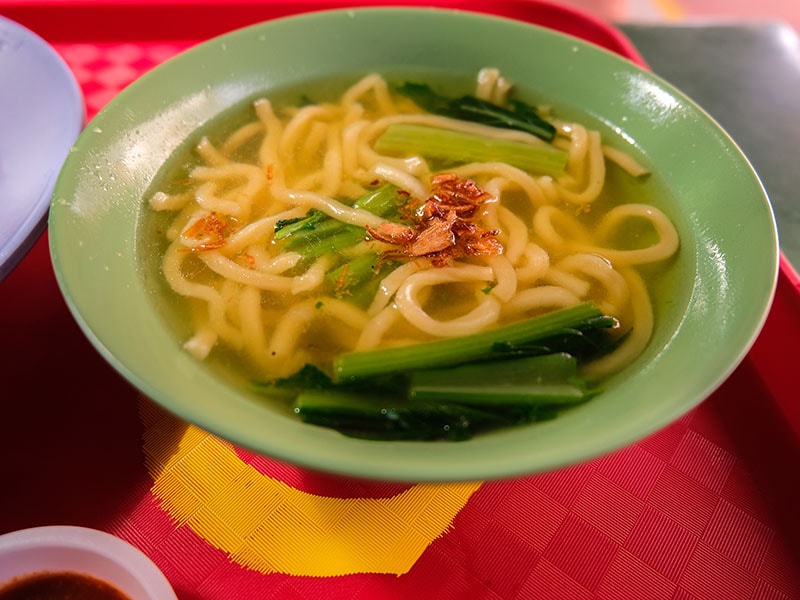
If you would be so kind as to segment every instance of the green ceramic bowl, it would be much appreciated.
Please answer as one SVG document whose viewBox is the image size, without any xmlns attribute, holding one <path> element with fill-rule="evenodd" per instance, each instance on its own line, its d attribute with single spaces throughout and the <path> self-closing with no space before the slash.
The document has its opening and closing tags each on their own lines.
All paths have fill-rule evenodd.
<svg viewBox="0 0 800 600">
<path fill-rule="evenodd" d="M 50 215 L 50 240 L 54 267 L 64 296 L 86 335 L 112 366 L 150 398 L 183 419 L 243 447 L 301 466 L 355 476 L 404 481 L 484 480 L 530 474 L 577 463 L 624 447 L 663 427 L 706 399 L 742 360 L 760 330 L 772 301 L 778 266 L 777 233 L 769 202 L 754 170 L 728 135 L 702 110 L 675 88 L 622 58 L 571 37 L 520 22 L 469 13 L 432 9 L 375 8 L 324 12 L 263 23 L 219 37 L 190 50 L 150 72 L 123 91 L 87 126 L 68 158 L 55 188 Z M 652 166 L 659 204 L 675 221 L 683 243 L 670 280 L 662 283 L 654 337 L 642 357 L 608 383 L 606 391 L 588 403 L 552 421 L 454 443 L 362 441 L 301 423 L 238 391 L 183 351 L 159 310 L 149 283 L 154 277 L 136 242 L 147 190 L 157 173 L 190 134 L 236 103 L 260 94 L 331 76 L 397 68 L 473 76 L 482 66 L 496 66 L 521 87 L 566 115 L 578 116 L 599 126 L 610 144 L 629 150 Z"/>
</svg>

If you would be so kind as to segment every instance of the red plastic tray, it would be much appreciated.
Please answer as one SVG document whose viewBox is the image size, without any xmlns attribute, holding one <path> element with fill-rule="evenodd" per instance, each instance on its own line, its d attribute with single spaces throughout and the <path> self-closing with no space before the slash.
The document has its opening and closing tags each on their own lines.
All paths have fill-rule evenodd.
<svg viewBox="0 0 800 600">
<path fill-rule="evenodd" d="M 36 525 L 75 524 L 107 530 L 139 546 L 165 571 L 182 600 L 213 600 L 229 598 L 490 599 L 673 599 L 677 600 L 800 599 L 800 520 L 796 514 L 800 501 L 800 397 L 794 375 L 800 337 L 800 277 L 783 259 L 776 296 L 765 327 L 748 356 L 722 387 L 695 410 L 642 442 L 591 462 L 552 473 L 483 485 L 454 519 L 451 530 L 431 544 L 405 576 L 372 573 L 323 578 L 302 577 L 284 573 L 261 574 L 238 566 L 195 534 L 169 520 L 152 495 L 152 480 L 144 466 L 141 397 L 99 357 L 72 319 L 55 283 L 45 234 L 17 269 L 0 286 L 0 329 L 4 346 L 0 366 L 0 533 Z M 69 2 L 21 0 L 0 3 L 0 13 L 29 27 L 51 42 L 70 64 L 82 86 L 90 117 L 133 78 L 192 44 L 243 25 L 303 11 L 340 7 L 339 1 L 293 2 L 217 1 Z M 640 55 L 623 34 L 598 19 L 552 4 L 525 0 L 404 2 L 493 13 L 536 23 L 583 38 L 645 65 Z M 241 456 L 268 476 L 317 494 L 382 496 L 399 488 L 317 474 L 241 452 Z M 349 6 L 384 4 L 352 1 Z"/>
</svg>

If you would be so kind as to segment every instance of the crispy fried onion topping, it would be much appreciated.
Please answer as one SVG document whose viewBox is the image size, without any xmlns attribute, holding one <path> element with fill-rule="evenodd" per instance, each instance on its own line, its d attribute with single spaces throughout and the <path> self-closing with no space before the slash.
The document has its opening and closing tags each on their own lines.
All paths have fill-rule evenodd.
<svg viewBox="0 0 800 600">
<path fill-rule="evenodd" d="M 430 196 L 416 212 L 417 223 L 413 227 L 386 221 L 376 228 L 367 226 L 367 231 L 372 238 L 400 248 L 386 252 L 385 256 L 425 257 L 436 267 L 448 266 L 455 259 L 467 256 L 494 255 L 503 253 L 503 247 L 496 238 L 498 231 L 484 229 L 476 224 L 480 217 L 480 206 L 493 196 L 479 187 L 472 180 L 459 178 L 455 173 L 434 175 L 431 182 L 432 187 Z"/>
<path fill-rule="evenodd" d="M 199 252 L 219 249 L 227 243 L 226 235 L 229 231 L 229 224 L 215 212 L 211 212 L 206 215 L 198 219 L 185 230 L 182 232 L 181 236 L 188 251 Z"/>
</svg>

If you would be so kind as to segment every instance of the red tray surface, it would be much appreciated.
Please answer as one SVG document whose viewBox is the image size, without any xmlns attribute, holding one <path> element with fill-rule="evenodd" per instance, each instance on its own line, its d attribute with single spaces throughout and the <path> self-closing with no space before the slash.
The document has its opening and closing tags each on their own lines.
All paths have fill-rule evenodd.
<svg viewBox="0 0 800 600">
<path fill-rule="evenodd" d="M 766 325 L 748 356 L 722 387 L 695 410 L 651 437 L 606 457 L 553 473 L 482 485 L 455 518 L 451 529 L 431 544 L 405 576 L 374 574 L 313 578 L 277 573 L 265 575 L 239 566 L 193 532 L 172 522 L 158 505 L 144 461 L 141 397 L 98 356 L 70 316 L 55 282 L 45 234 L 21 264 L 0 286 L 0 326 L 5 344 L 0 370 L 4 414 L 0 420 L 0 533 L 37 525 L 76 524 L 107 530 L 138 546 L 164 570 L 182 600 L 237 598 L 381 598 L 490 599 L 534 598 L 617 599 L 800 599 L 797 556 L 800 545 L 799 501 L 800 413 L 792 370 L 800 337 L 800 278 L 783 259 L 776 298 Z M 337 6 L 334 1 L 306 3 L 150 3 L 50 3 L 24 1 L 0 5 L 0 13 L 23 23 L 53 43 L 74 71 L 84 90 L 89 118 L 135 77 L 196 42 L 242 25 L 297 12 Z M 438 2 L 441 6 L 496 13 L 548 26 L 589 40 L 643 64 L 639 54 L 621 33 L 596 19 L 550 4 L 522 0 L 495 2 Z M 319 495 L 378 497 L 397 492 L 397 486 L 360 482 L 306 471 L 241 451 L 240 457 L 267 476 Z"/>
</svg>

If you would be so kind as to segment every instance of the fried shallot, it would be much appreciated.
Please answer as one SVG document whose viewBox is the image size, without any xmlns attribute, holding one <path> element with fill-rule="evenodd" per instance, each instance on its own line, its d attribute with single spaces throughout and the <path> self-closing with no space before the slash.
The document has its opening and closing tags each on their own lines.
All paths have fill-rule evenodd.
<svg viewBox="0 0 800 600">
<path fill-rule="evenodd" d="M 181 237 L 192 244 L 188 245 L 187 250 L 195 252 L 214 250 L 221 248 L 227 243 L 226 236 L 230 228 L 228 223 L 215 212 L 211 212 L 203 217 L 198 219 L 182 232 Z"/>
<path fill-rule="evenodd" d="M 447 266 L 455 259 L 467 256 L 494 255 L 503 253 L 503 247 L 496 238 L 498 231 L 485 229 L 476 224 L 481 215 L 479 206 L 494 197 L 469 179 L 463 179 L 452 173 L 435 175 L 431 182 L 432 186 L 430 196 L 415 213 L 416 222 L 412 227 L 386 221 L 376 228 L 366 227 L 371 238 L 400 248 L 395 251 L 389 251 L 388 255 L 427 258 L 435 267 Z"/>
</svg>

